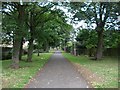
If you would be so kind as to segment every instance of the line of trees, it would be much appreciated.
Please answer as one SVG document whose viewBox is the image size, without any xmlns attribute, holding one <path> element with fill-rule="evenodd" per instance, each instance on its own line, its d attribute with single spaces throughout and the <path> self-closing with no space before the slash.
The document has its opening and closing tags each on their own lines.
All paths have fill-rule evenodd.
<svg viewBox="0 0 120 90">
<path fill-rule="evenodd" d="M 46 52 L 49 50 L 50 46 L 52 46 L 54 47 L 58 45 L 61 40 L 69 33 L 72 27 L 72 26 L 67 24 L 65 20 L 65 15 L 61 10 L 57 9 L 54 3 L 46 2 L 3 2 L 2 5 L 2 29 L 3 31 L 2 36 L 3 38 L 2 43 L 13 44 L 12 63 L 11 67 L 15 69 L 19 68 L 19 61 L 21 60 L 22 56 L 22 50 L 23 44 L 27 41 L 29 42 L 28 47 L 27 62 L 31 62 L 32 60 L 32 56 L 34 48 L 34 44 L 35 44 L 38 50 L 38 57 L 39 55 L 39 49 L 44 48 L 44 52 L 45 50 Z M 66 35 L 64 35 L 65 33 Z M 55 9 L 52 9 L 53 8 Z"/>
<path fill-rule="evenodd" d="M 94 60 L 100 60 L 102 57 L 104 48 L 111 47 L 118 47 L 120 43 L 120 39 L 119 30 L 120 22 L 117 18 L 120 14 L 119 10 L 120 6 L 119 7 L 120 2 L 113 3 L 115 2 L 66 2 L 61 2 L 56 3 L 48 2 L 3 2 L 2 5 L 2 31 L 3 29 L 2 38 L 2 43 L 13 44 L 12 64 L 12 68 L 19 68 L 19 62 L 22 58 L 22 50 L 23 44 L 27 41 L 29 42 L 28 47 L 27 62 L 31 62 L 32 60 L 32 56 L 34 48 L 37 49 L 38 55 L 39 56 L 40 51 L 41 47 L 46 52 L 48 52 L 50 47 L 56 47 L 61 45 L 61 49 L 62 47 L 66 51 L 68 47 L 72 46 L 70 50 L 70 52 L 76 54 L 75 50 L 76 52 L 75 46 L 76 48 L 75 37 L 76 37 L 77 44 L 80 45 L 84 46 L 91 51 L 92 48 L 96 48 L 95 54 L 94 56 Z M 84 21 L 87 25 L 86 29 L 82 28 L 78 28 L 79 31 L 76 33 L 72 27 L 73 26 L 66 23 L 67 22 L 72 23 L 76 23 L 76 21 Z M 61 7 L 65 7 L 65 9 L 60 9 Z M 67 9 L 67 12 L 64 11 Z M 68 14 L 70 13 L 71 15 Z"/>
<path fill-rule="evenodd" d="M 99 60 L 102 59 L 103 55 L 103 53 L 104 47 L 108 47 L 106 46 L 113 47 L 111 46 L 117 47 L 120 42 L 119 32 L 120 20 L 119 22 L 118 17 L 120 14 L 119 10 L 120 6 L 120 2 L 68 2 L 67 5 L 65 3 L 64 6 L 70 7 L 69 10 L 72 14 L 73 12 L 73 22 L 76 21 L 84 21 L 87 25 L 87 30 L 83 30 L 85 28 L 79 28 L 80 30 L 78 35 L 76 41 L 82 44 L 86 47 L 90 49 L 95 47 L 96 49 L 96 53 L 93 59 L 95 60 Z M 112 33 L 112 35 L 108 35 L 111 33 Z M 115 41 L 112 41 L 113 40 Z"/>
</svg>

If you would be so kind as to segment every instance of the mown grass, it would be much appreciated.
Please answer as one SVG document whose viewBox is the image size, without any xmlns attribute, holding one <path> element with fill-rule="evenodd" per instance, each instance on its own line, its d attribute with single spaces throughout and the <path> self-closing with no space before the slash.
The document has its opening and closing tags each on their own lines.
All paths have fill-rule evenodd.
<svg viewBox="0 0 120 90">
<path fill-rule="evenodd" d="M 107 57 L 106 59 L 106 56 L 103 60 L 97 61 L 89 60 L 91 59 L 87 56 L 82 56 L 84 55 L 80 56 L 74 56 L 68 53 L 63 53 L 63 56 L 69 60 L 73 62 L 78 63 L 82 65 L 90 70 L 94 73 L 96 73 L 96 74 L 104 79 L 104 82 L 99 83 L 95 83 L 92 85 L 96 88 L 118 88 L 118 59 L 116 58 L 111 58 Z"/>
<path fill-rule="evenodd" d="M 10 68 L 9 66 L 11 65 L 11 60 L 8 60 L 0 61 L 2 64 L 2 88 L 23 88 L 36 73 L 40 70 L 49 59 L 52 54 L 53 53 L 41 53 L 40 56 L 37 56 L 37 54 L 34 54 L 33 57 L 32 62 L 27 62 L 25 61 L 27 57 L 28 56 L 24 56 L 22 61 L 20 61 L 20 68 L 15 70 Z"/>
</svg>

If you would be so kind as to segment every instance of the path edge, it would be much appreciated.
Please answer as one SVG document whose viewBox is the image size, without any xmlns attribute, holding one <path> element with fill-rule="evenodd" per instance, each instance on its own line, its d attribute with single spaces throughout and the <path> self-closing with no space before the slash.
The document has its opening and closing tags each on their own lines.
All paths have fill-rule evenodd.
<svg viewBox="0 0 120 90">
<path fill-rule="evenodd" d="M 54 53 L 53 53 L 48 60 L 43 66 L 42 68 L 35 73 L 31 79 L 29 79 L 28 83 L 25 84 L 23 88 L 23 89 L 28 88 L 28 86 L 33 80 L 35 78 L 41 73 L 41 70 L 42 72 L 47 65 Z"/>
<path fill-rule="evenodd" d="M 89 87 L 87 88 L 94 88 L 92 84 L 90 83 L 88 82 L 90 82 L 84 75 L 84 74 L 79 71 L 78 72 L 78 67 L 74 64 L 76 63 L 74 63 L 65 57 L 63 56 L 70 64 L 72 64 L 76 71 L 77 72 L 84 78 L 87 83 Z M 63 54 L 62 53 L 62 55 L 63 55 Z"/>
</svg>

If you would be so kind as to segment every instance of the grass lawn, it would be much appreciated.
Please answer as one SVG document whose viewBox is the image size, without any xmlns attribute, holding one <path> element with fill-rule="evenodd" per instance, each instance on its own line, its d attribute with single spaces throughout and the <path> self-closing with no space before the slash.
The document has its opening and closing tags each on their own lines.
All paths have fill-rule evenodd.
<svg viewBox="0 0 120 90">
<path fill-rule="evenodd" d="M 53 53 L 41 53 L 40 56 L 37 56 L 37 54 L 34 54 L 33 57 L 33 62 L 25 62 L 25 61 L 27 57 L 28 56 L 24 56 L 22 61 L 20 61 L 20 68 L 16 70 L 9 68 L 10 64 L 11 64 L 11 60 L 8 60 L 0 61 L 1 64 L 2 62 L 2 79 L 3 83 L 2 84 L 2 88 L 23 88 L 34 75 L 41 69 L 48 60 L 52 54 Z"/>
<path fill-rule="evenodd" d="M 69 60 L 75 63 L 79 63 L 81 65 L 85 67 L 91 71 L 104 79 L 104 82 L 99 83 L 95 83 L 94 82 L 93 87 L 98 88 L 118 88 L 118 59 L 116 58 L 117 59 L 113 58 L 107 58 L 109 57 L 102 59 L 104 60 L 98 61 L 94 61 L 89 59 L 89 57 L 85 56 L 81 55 L 83 56 L 74 56 L 68 53 L 63 53 L 63 56 Z"/>
</svg>

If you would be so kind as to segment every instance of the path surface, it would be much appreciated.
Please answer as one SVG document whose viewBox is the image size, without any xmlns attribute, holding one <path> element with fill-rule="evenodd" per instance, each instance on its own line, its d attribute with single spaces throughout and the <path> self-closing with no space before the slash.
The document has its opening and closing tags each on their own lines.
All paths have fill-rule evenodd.
<svg viewBox="0 0 120 90">
<path fill-rule="evenodd" d="M 88 88 L 88 84 L 87 83 L 84 79 L 77 71 L 72 64 L 65 59 L 59 51 L 56 51 L 55 53 L 50 59 L 46 65 L 40 73 L 27 85 L 27 88 Z"/>
</svg>

